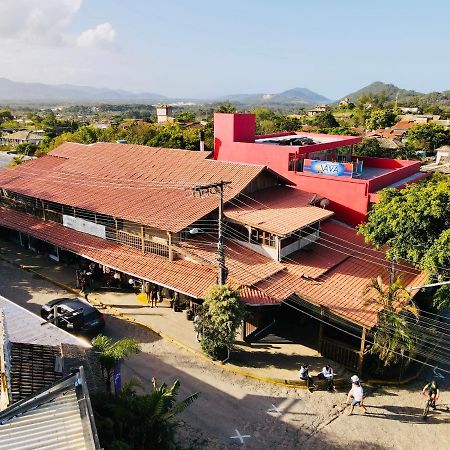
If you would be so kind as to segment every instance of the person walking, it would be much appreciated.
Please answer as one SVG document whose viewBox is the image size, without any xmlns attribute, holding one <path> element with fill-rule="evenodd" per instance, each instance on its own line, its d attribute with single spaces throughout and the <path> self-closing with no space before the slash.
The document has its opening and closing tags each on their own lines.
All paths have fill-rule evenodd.
<svg viewBox="0 0 450 450">
<path fill-rule="evenodd" d="M 352 387 L 348 394 L 347 399 L 347 405 L 350 405 L 350 400 L 353 396 L 353 400 L 351 402 L 351 409 L 348 415 L 352 415 L 355 406 L 359 406 L 359 407 L 363 408 L 364 413 L 368 412 L 363 403 L 364 397 L 364 392 L 358 377 L 355 375 L 351 377 L 352 383 Z"/>
<path fill-rule="evenodd" d="M 307 389 L 311 391 L 312 389 L 316 387 L 311 376 L 309 374 L 309 365 L 307 364 L 301 364 L 301 366 L 299 372 L 299 378 L 304 381 L 306 381 L 306 383 Z"/>
<path fill-rule="evenodd" d="M 149 282 L 148 281 L 144 281 L 143 286 L 143 291 L 146 295 L 147 299 L 147 302 L 150 306 L 151 300 L 151 286 Z"/>
<path fill-rule="evenodd" d="M 158 295 L 158 287 L 155 285 L 153 285 L 151 289 L 151 307 L 157 307 Z"/>
</svg>

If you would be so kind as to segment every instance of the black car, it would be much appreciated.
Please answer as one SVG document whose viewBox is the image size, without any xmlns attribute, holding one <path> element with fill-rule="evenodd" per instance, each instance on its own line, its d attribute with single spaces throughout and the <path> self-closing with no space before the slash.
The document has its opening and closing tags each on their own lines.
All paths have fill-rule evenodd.
<svg viewBox="0 0 450 450">
<path fill-rule="evenodd" d="M 105 328 L 105 321 L 103 315 L 85 299 L 79 298 L 58 298 L 42 306 L 41 311 L 41 317 L 46 320 L 50 321 L 59 327 L 74 334 L 79 334 L 87 336 L 94 336 L 100 333 Z M 56 311 L 56 320 L 53 318 Z"/>
</svg>

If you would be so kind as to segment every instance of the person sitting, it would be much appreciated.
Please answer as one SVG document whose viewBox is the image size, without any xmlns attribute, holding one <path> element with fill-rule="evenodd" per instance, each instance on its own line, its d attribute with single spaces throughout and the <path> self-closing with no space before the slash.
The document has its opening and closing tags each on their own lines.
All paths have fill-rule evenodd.
<svg viewBox="0 0 450 450">
<path fill-rule="evenodd" d="M 333 379 L 334 379 L 334 372 L 332 368 L 329 364 L 328 364 L 323 367 L 322 372 L 319 374 L 320 378 L 321 378 L 327 381 L 327 390 L 332 391 L 336 391 L 335 387 Z"/>
<path fill-rule="evenodd" d="M 307 364 L 302 364 L 299 371 L 299 378 L 302 380 L 306 381 L 306 385 L 309 390 L 310 390 L 316 387 L 315 386 L 312 377 L 309 376 L 309 365 Z"/>
</svg>

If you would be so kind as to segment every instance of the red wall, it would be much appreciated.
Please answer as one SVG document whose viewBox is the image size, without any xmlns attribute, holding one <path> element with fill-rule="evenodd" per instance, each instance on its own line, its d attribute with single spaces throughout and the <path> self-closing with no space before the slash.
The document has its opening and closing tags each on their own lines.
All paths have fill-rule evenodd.
<svg viewBox="0 0 450 450">
<path fill-rule="evenodd" d="M 336 218 L 354 226 L 365 220 L 369 205 L 369 194 L 411 175 L 419 171 L 420 163 L 415 161 L 402 161 L 383 158 L 358 158 L 364 160 L 365 165 L 373 167 L 391 169 L 391 172 L 366 180 L 328 176 L 288 171 L 289 153 L 299 152 L 304 153 L 350 145 L 362 139 L 358 137 L 337 136 L 335 141 L 307 146 L 283 146 L 255 143 L 255 116 L 251 114 L 214 114 L 214 158 L 218 160 L 239 162 L 264 165 L 293 182 L 300 189 L 326 197 L 330 200 L 329 208 L 336 213 Z M 290 133 L 279 133 L 275 135 L 267 135 L 264 137 L 285 135 Z"/>
</svg>

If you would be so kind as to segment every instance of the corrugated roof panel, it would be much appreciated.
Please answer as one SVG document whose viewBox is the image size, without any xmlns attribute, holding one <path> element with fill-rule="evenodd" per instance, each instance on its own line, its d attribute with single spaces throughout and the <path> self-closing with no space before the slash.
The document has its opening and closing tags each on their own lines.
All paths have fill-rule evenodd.
<svg viewBox="0 0 450 450">
<path fill-rule="evenodd" d="M 26 412 L 22 415 L 12 418 L 5 424 L 0 426 L 0 446 L 2 450 L 23 450 L 40 449 L 81 450 L 92 447 L 86 447 L 80 410 L 75 390 L 72 390 L 63 395 Z"/>
</svg>

